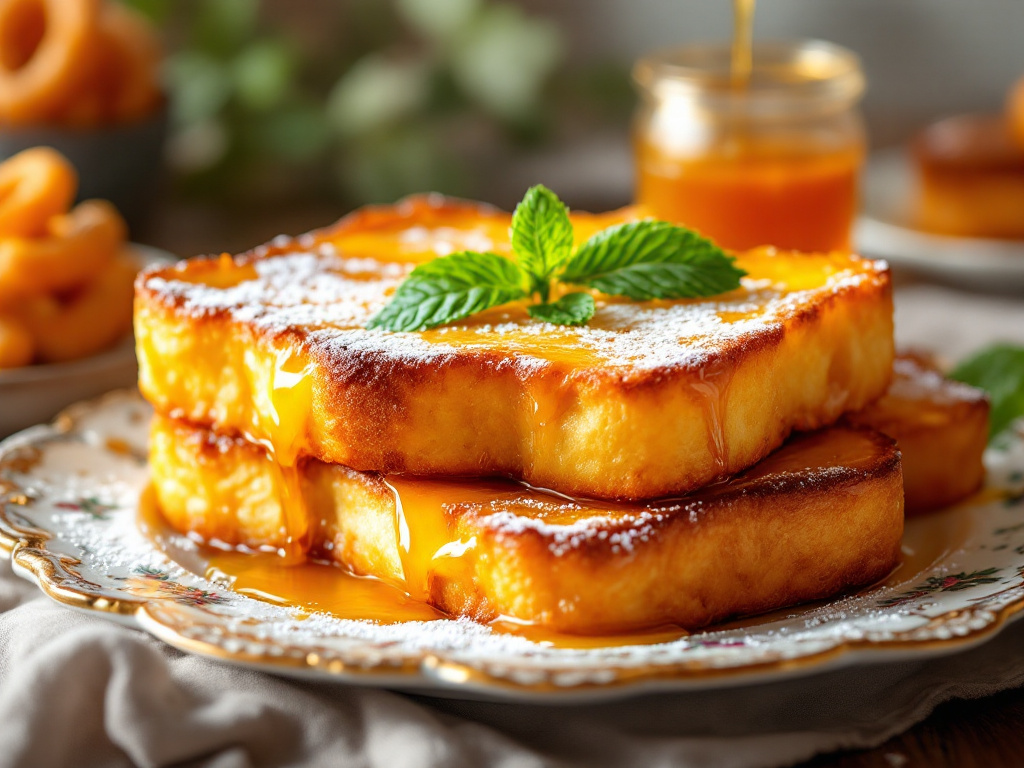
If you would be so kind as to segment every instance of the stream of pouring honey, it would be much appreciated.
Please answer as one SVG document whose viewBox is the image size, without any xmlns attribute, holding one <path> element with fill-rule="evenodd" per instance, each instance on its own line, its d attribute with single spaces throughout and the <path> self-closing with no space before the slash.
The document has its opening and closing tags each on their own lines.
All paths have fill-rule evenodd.
<svg viewBox="0 0 1024 768">
<path fill-rule="evenodd" d="M 753 19 L 756 0 L 734 0 L 734 29 L 731 54 L 731 77 L 734 87 L 745 87 L 749 81 L 752 69 L 752 51 Z"/>
</svg>

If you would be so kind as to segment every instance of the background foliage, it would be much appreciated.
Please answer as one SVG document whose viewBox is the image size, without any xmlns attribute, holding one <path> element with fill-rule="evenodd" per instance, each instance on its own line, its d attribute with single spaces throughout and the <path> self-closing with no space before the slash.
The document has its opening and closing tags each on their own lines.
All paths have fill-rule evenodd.
<svg viewBox="0 0 1024 768">
<path fill-rule="evenodd" d="M 409 192 L 429 189 L 470 196 L 505 157 L 549 140 L 562 124 L 596 115 L 629 113 L 625 71 L 597 67 L 581 72 L 564 66 L 564 36 L 556 23 L 503 0 L 347 0 L 331 14 L 272 14 L 274 4 L 251 0 L 125 0 L 161 24 L 170 50 L 164 75 L 171 99 L 169 161 L 187 193 L 240 200 L 332 194 L 351 204 L 392 200 Z"/>
</svg>

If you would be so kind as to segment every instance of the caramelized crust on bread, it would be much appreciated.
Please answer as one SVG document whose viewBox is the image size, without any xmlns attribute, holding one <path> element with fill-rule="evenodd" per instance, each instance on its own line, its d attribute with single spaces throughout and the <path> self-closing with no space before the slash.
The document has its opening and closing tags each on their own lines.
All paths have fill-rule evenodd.
<svg viewBox="0 0 1024 768">
<path fill-rule="evenodd" d="M 882 578 L 898 563 L 903 524 L 903 496 L 899 457 L 891 439 L 866 429 L 835 427 L 792 438 L 785 446 L 734 479 L 676 499 L 629 505 L 573 500 L 506 481 L 438 481 L 365 473 L 312 460 L 300 464 L 301 486 L 315 529 L 314 550 L 357 573 L 381 578 L 448 613 L 484 621 L 502 614 L 564 632 L 610 633 L 670 622 L 692 629 L 738 614 L 751 614 L 829 595 Z M 284 544 L 285 517 L 280 504 L 274 465 L 260 447 L 157 416 L 151 443 L 152 478 L 158 504 L 172 528 L 229 544 L 278 547 Z"/>
<path fill-rule="evenodd" d="M 900 355 L 895 361 L 893 382 L 885 396 L 864 410 L 847 416 L 848 423 L 875 429 L 895 439 L 902 456 L 906 510 L 909 514 L 925 512 L 951 505 L 973 494 L 983 483 L 985 472 L 983 457 L 989 434 L 989 401 L 984 391 L 947 379 L 928 361 L 920 357 Z"/>
<path fill-rule="evenodd" d="M 508 213 L 433 197 L 419 197 L 393 207 L 360 211 L 331 228 L 294 239 L 284 238 L 242 256 L 201 259 L 149 271 L 137 283 L 135 324 L 142 391 L 159 412 L 228 434 L 244 434 L 271 447 L 285 464 L 304 456 L 365 471 L 451 476 L 508 476 L 571 494 L 610 499 L 640 499 L 693 490 L 747 468 L 779 446 L 793 429 L 817 429 L 878 398 L 888 385 L 893 351 L 891 291 L 886 265 L 842 253 L 807 255 L 762 249 L 738 255 L 738 264 L 750 273 L 739 290 L 707 300 L 632 302 L 597 295 L 597 312 L 588 328 L 555 327 L 531 320 L 521 303 L 497 308 L 453 325 L 413 334 L 364 329 L 414 263 L 461 248 L 508 252 Z M 578 239 L 638 214 L 628 211 L 603 216 L 574 215 Z"/>
</svg>

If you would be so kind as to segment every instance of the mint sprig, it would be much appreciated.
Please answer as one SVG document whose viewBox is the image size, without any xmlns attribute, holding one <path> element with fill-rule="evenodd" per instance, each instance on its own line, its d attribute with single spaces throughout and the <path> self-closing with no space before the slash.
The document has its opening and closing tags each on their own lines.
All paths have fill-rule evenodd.
<svg viewBox="0 0 1024 768">
<path fill-rule="evenodd" d="M 455 321 L 489 308 L 527 297 L 528 277 L 515 262 L 490 252 L 482 253 L 465 251 L 452 254 L 417 266 L 398 288 L 390 303 L 367 323 L 369 329 L 380 328 L 395 331 L 418 331 Z"/>
<path fill-rule="evenodd" d="M 712 296 L 738 288 L 744 271 L 735 266 L 734 259 L 709 240 L 688 229 L 662 221 L 646 220 L 613 226 L 594 235 L 576 249 L 568 209 L 552 191 L 541 185 L 530 188 L 514 212 L 510 233 L 514 260 L 496 254 L 466 251 L 439 258 L 416 267 L 396 291 L 389 304 L 371 319 L 367 327 L 398 331 L 417 331 L 449 323 L 495 306 L 535 296 L 541 301 L 526 308 L 532 318 L 559 325 L 584 325 L 591 319 L 596 308 L 593 295 L 582 292 L 566 293 L 553 302 L 548 302 L 555 282 L 579 285 L 607 294 L 638 300 L 693 298 Z"/>
<path fill-rule="evenodd" d="M 987 348 L 959 364 L 949 377 L 984 390 L 989 394 L 991 404 L 990 419 L 990 440 L 998 437 L 1018 419 L 1024 416 L 1024 347 L 1007 344 L 998 344 Z"/>
</svg>

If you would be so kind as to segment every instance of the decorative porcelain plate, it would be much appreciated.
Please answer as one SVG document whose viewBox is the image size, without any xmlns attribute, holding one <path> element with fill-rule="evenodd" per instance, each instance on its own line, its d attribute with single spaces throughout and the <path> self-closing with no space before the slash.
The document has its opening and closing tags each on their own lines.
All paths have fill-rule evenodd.
<svg viewBox="0 0 1024 768">
<path fill-rule="evenodd" d="M 915 229 L 912 221 L 911 206 L 916 194 L 914 175 L 909 155 L 904 149 L 889 149 L 874 154 L 869 161 L 864 175 L 863 214 L 857 223 L 854 235 L 856 248 L 866 256 L 886 259 L 893 265 L 907 268 L 956 285 L 1004 292 L 1024 290 L 1024 241 L 944 236 Z"/>
<path fill-rule="evenodd" d="M 141 628 L 179 649 L 276 673 L 465 697 L 550 701 L 622 697 L 650 691 L 717 687 L 785 677 L 844 666 L 948 653 L 988 639 L 1024 606 L 1024 436 L 1017 435 L 1005 449 L 988 453 L 989 485 L 976 499 L 957 508 L 908 522 L 904 563 L 885 583 L 828 602 L 802 606 L 664 642 L 613 647 L 565 648 L 500 633 L 463 619 L 381 624 L 341 619 L 253 599 L 205 578 L 159 551 L 138 527 L 140 497 L 147 485 L 146 447 L 149 407 L 133 392 L 121 392 L 71 408 L 52 425 L 31 428 L 0 443 L 0 546 L 11 555 L 16 573 L 34 581 L 54 600 Z"/>
</svg>

